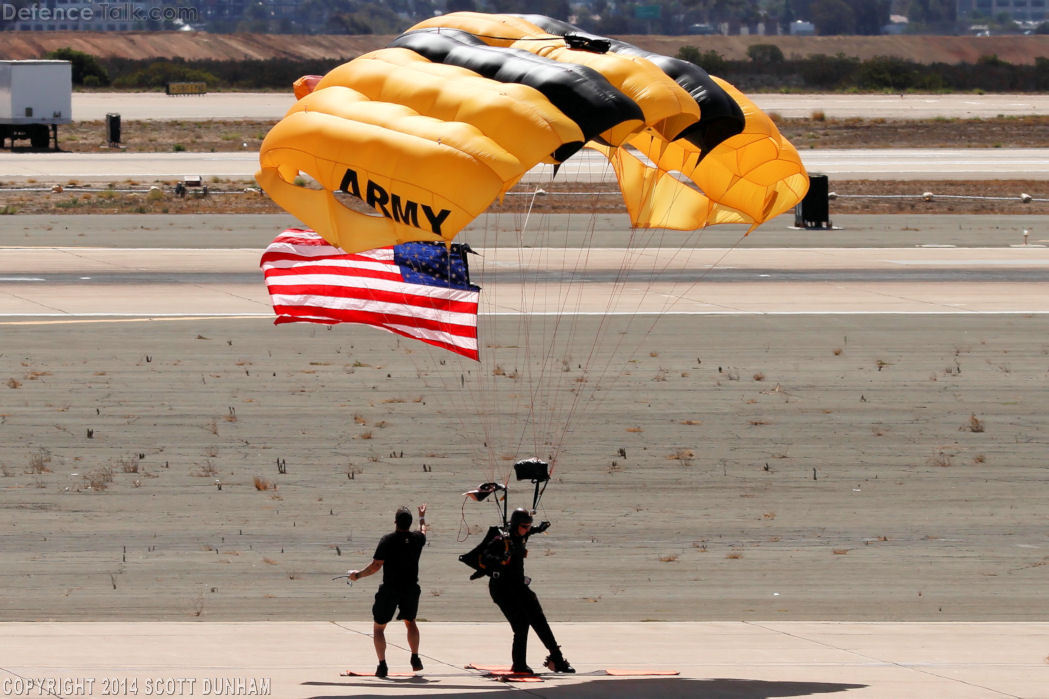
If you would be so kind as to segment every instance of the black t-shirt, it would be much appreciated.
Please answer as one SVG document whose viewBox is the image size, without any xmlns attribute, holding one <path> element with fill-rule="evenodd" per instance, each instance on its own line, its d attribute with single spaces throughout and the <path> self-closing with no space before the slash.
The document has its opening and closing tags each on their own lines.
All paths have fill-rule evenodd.
<svg viewBox="0 0 1049 699">
<path fill-rule="evenodd" d="M 425 535 L 420 531 L 395 531 L 381 538 L 373 556 L 375 560 L 383 561 L 383 583 L 393 586 L 407 586 L 416 584 L 418 580 L 418 561 L 426 541 Z"/>
</svg>

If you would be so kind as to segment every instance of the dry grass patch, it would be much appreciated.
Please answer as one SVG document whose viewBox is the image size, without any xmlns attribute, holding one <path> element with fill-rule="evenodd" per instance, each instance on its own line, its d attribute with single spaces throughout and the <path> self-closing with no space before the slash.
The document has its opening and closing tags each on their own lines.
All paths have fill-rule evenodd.
<svg viewBox="0 0 1049 699">
<path fill-rule="evenodd" d="M 93 470 L 83 476 L 85 483 L 91 490 L 98 491 L 104 491 L 113 480 L 113 469 L 107 465 Z"/>
<path fill-rule="evenodd" d="M 49 466 L 52 457 L 50 451 L 45 448 L 39 448 L 30 454 L 28 465 L 26 471 L 29 474 L 38 474 L 52 472 Z"/>
<path fill-rule="evenodd" d="M 973 413 L 970 417 L 968 423 L 960 428 L 961 431 L 967 430 L 974 433 L 980 433 L 984 432 L 984 423 Z"/>
<path fill-rule="evenodd" d="M 272 481 L 260 476 L 255 476 L 253 479 L 253 483 L 257 491 L 261 491 L 276 490 L 276 485 Z"/>
<path fill-rule="evenodd" d="M 951 457 L 952 456 L 941 450 L 937 452 L 937 453 L 930 457 L 928 461 L 929 465 L 941 468 L 947 468 L 953 466 Z"/>
<path fill-rule="evenodd" d="M 197 477 L 213 477 L 217 475 L 218 470 L 210 460 L 205 460 L 205 463 L 199 465 L 197 469 L 191 471 L 190 475 Z"/>
</svg>

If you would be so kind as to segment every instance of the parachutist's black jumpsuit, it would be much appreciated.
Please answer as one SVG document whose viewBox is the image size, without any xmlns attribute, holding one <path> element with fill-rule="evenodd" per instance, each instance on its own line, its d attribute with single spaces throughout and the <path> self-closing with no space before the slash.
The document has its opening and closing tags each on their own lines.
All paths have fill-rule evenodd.
<svg viewBox="0 0 1049 699">
<path fill-rule="evenodd" d="M 524 574 L 524 559 L 527 555 L 526 537 L 512 536 L 507 539 L 494 541 L 489 551 L 492 558 L 501 557 L 506 562 L 493 566 L 495 572 L 489 582 L 490 595 L 511 625 L 514 635 L 512 649 L 513 670 L 523 670 L 528 667 L 526 660 L 528 633 L 530 626 L 553 656 L 559 654 L 558 646 L 536 594 L 529 587 L 529 581 Z"/>
</svg>

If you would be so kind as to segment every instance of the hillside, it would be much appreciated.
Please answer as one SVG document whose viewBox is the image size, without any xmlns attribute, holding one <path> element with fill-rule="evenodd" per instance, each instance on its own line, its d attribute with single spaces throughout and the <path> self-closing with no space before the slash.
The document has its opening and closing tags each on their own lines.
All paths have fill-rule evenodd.
<svg viewBox="0 0 1049 699">
<path fill-rule="evenodd" d="M 347 59 L 384 46 L 393 37 L 374 35 L 218 35 L 202 33 L 170 32 L 83 33 L 75 32 L 4 32 L 0 48 L 0 59 L 37 59 L 49 50 L 68 47 L 97 56 L 139 59 L 180 57 L 189 60 L 207 59 L 232 60 L 278 58 L 310 59 L 315 58 Z M 745 59 L 747 47 L 756 43 L 777 44 L 788 58 L 820 54 L 835 55 L 839 53 L 864 59 L 880 55 L 898 56 L 922 63 L 973 63 L 982 55 L 996 54 L 1000 60 L 1015 64 L 1032 64 L 1037 56 L 1049 57 L 1049 35 L 973 37 L 939 36 L 855 36 L 816 37 L 714 36 L 657 36 L 638 35 L 618 37 L 656 53 L 675 55 L 681 46 L 692 45 L 703 51 L 713 50 L 730 59 Z"/>
</svg>

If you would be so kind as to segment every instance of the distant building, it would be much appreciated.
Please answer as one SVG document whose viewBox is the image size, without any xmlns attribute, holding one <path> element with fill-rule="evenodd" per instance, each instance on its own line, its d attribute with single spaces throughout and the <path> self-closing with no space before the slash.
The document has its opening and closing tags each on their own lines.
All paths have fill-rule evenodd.
<svg viewBox="0 0 1049 699">
<path fill-rule="evenodd" d="M 1038 23 L 1049 20 L 1049 0 L 955 0 L 958 20 L 969 20 L 979 17 L 992 19 L 1004 14 L 1013 20 L 1019 22 L 1034 22 Z"/>
<path fill-rule="evenodd" d="M 889 35 L 896 35 L 905 33 L 909 23 L 908 17 L 896 14 L 891 14 L 889 23 L 882 27 L 882 33 Z"/>
<path fill-rule="evenodd" d="M 815 35 L 815 26 L 811 22 L 800 20 L 796 20 L 789 25 L 790 36 L 810 36 Z"/>
</svg>

